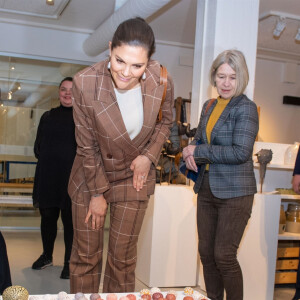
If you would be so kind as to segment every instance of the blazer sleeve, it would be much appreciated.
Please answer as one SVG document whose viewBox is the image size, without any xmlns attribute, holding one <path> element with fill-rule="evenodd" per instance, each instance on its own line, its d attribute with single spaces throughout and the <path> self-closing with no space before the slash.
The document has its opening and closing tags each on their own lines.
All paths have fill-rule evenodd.
<svg viewBox="0 0 300 300">
<path fill-rule="evenodd" d="M 197 141 L 201 140 L 201 122 L 202 122 L 204 117 L 204 113 L 208 104 L 210 100 L 209 100 L 205 102 L 202 109 L 200 117 L 199 122 L 195 135 L 193 139 L 190 143 L 190 145 L 197 145 Z"/>
<path fill-rule="evenodd" d="M 299 175 L 300 173 L 300 147 L 299 147 L 297 156 L 294 169 L 293 174 L 294 175 Z"/>
<path fill-rule="evenodd" d="M 172 126 L 173 115 L 174 95 L 174 87 L 173 82 L 170 76 L 168 76 L 168 80 L 166 98 L 163 104 L 162 109 L 162 118 L 160 122 L 156 123 L 154 130 L 150 139 L 143 150 L 141 154 L 147 156 L 152 162 L 156 166 L 158 163 L 162 148 L 164 144 L 169 137 L 170 133 L 170 130 Z"/>
<path fill-rule="evenodd" d="M 228 132 L 227 134 L 232 134 L 232 145 L 226 145 L 201 144 L 195 148 L 194 156 L 197 164 L 197 159 L 201 160 L 205 158 L 211 163 L 224 164 L 241 164 L 246 162 L 252 155 L 254 142 L 257 135 L 259 123 L 258 118 L 257 108 L 255 103 L 249 100 L 248 100 L 237 108 L 234 116 L 235 120 L 235 124 L 232 132 Z"/>
<path fill-rule="evenodd" d="M 43 133 L 43 127 L 45 120 L 50 113 L 49 111 L 46 111 L 42 116 L 39 123 L 37 131 L 37 133 L 34 145 L 34 152 L 35 156 L 38 160 L 39 157 L 40 151 L 40 149 Z"/>
<path fill-rule="evenodd" d="M 88 100 L 84 98 L 84 92 L 82 87 L 83 77 L 74 77 L 72 90 L 74 99 L 73 104 L 73 114 L 75 125 L 75 134 L 77 145 L 77 156 L 81 156 L 82 165 L 84 172 L 85 182 L 90 192 L 91 196 L 97 194 L 101 194 L 109 189 L 109 182 L 107 178 L 103 167 L 102 158 L 98 142 L 95 135 L 91 111 L 87 108 L 92 106 L 87 104 Z"/>
</svg>

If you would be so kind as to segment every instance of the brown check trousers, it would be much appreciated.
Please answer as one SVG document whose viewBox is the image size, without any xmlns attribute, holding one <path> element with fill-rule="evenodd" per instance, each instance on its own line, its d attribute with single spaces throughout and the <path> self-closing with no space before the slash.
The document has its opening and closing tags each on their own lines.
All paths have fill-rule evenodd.
<svg viewBox="0 0 300 300">
<path fill-rule="evenodd" d="M 111 293 L 134 292 L 135 288 L 135 272 L 137 257 L 137 244 L 138 238 L 148 203 L 148 199 L 144 201 L 140 201 L 114 202 L 110 203 L 110 216 L 109 239 L 107 259 L 105 270 L 103 288 L 103 293 Z M 78 219 L 73 223 L 78 225 L 74 229 L 74 233 L 72 253 L 70 263 L 70 292 L 73 293 L 81 292 L 86 293 L 95 293 L 99 291 L 99 287 L 102 267 L 103 243 L 103 228 L 96 230 L 91 230 L 91 222 L 85 225 L 84 220 L 88 211 L 88 206 L 73 203 L 72 207 L 73 219 Z"/>
</svg>

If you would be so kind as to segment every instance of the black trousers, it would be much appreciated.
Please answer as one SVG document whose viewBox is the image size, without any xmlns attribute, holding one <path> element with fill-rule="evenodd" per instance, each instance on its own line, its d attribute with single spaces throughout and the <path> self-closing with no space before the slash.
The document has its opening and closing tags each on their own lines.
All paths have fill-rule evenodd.
<svg viewBox="0 0 300 300">
<path fill-rule="evenodd" d="M 41 220 L 41 232 L 43 247 L 43 251 L 46 256 L 50 259 L 52 259 L 53 252 L 55 240 L 57 235 L 57 222 L 61 212 L 61 217 L 64 229 L 64 236 L 65 250 L 64 263 L 69 262 L 71 253 L 73 238 L 73 233 L 72 214 L 71 207 L 67 209 L 62 209 L 56 207 L 52 208 L 40 208 Z"/>
<path fill-rule="evenodd" d="M 6 244 L 1 232 L 0 233 L 0 294 L 2 294 L 4 290 L 8 287 L 12 285 L 8 258 L 7 253 Z"/>
</svg>

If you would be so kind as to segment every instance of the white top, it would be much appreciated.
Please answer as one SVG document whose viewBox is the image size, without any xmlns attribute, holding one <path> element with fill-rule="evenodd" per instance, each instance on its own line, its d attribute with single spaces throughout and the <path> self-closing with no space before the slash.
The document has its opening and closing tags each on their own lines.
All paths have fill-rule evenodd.
<svg viewBox="0 0 300 300">
<path fill-rule="evenodd" d="M 115 92 L 124 123 L 128 133 L 132 141 L 138 134 L 141 130 L 143 123 L 143 102 L 142 97 L 141 86 L 128 90 L 121 90 L 115 88 Z"/>
</svg>

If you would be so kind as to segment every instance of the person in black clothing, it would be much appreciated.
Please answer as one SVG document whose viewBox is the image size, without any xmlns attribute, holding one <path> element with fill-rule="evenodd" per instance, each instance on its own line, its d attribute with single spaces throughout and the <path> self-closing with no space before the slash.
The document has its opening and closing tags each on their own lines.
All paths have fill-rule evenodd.
<svg viewBox="0 0 300 300">
<path fill-rule="evenodd" d="M 71 252 L 73 237 L 73 229 L 71 207 L 71 200 L 67 191 L 68 182 L 76 151 L 75 128 L 72 109 L 72 77 L 65 77 L 59 85 L 59 97 L 61 105 L 46 112 L 42 116 L 38 128 L 34 149 L 35 156 L 38 160 L 35 175 L 33 193 L 33 202 L 34 206 L 39 208 L 41 217 L 41 234 L 43 246 L 43 254 L 32 264 L 32 269 L 39 270 L 52 265 L 52 258 L 55 240 L 57 233 L 57 223 L 60 212 L 64 230 L 64 239 L 65 247 L 64 266 L 60 278 L 65 279 L 69 279 L 69 263 Z"/>
<path fill-rule="evenodd" d="M 12 285 L 10 272 L 9 263 L 7 255 L 6 244 L 1 232 L 0 233 L 0 296 L 6 288 Z"/>
<path fill-rule="evenodd" d="M 300 148 L 299 148 L 297 156 L 293 173 L 293 181 L 292 179 L 293 190 L 298 194 L 300 194 Z M 299 300 L 300 298 L 300 262 L 298 266 L 297 276 L 296 287 L 296 291 L 294 296 L 292 300 Z M 300 260 L 300 257 L 299 258 Z"/>
</svg>

